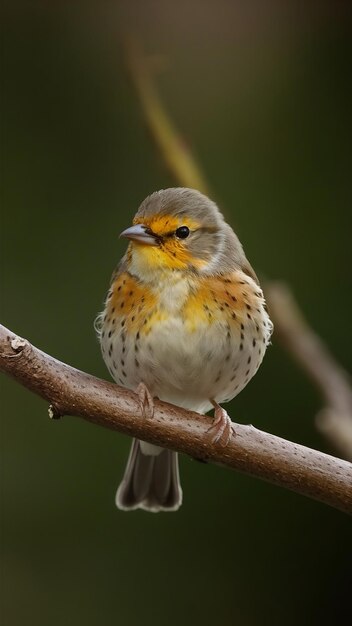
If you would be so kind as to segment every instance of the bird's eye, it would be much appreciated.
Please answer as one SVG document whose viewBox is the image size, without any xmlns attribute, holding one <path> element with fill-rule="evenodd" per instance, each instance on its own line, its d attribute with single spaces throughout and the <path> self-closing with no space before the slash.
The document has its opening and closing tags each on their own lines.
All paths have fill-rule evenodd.
<svg viewBox="0 0 352 626">
<path fill-rule="evenodd" d="M 175 233 L 178 238 L 183 239 L 187 238 L 189 236 L 190 232 L 189 228 L 186 226 L 180 226 L 176 231 L 176 233 Z"/>
</svg>

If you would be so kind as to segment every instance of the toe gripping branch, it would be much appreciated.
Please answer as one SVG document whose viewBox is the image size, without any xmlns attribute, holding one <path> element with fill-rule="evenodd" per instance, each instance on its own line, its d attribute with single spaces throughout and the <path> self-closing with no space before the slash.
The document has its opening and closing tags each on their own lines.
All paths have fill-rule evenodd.
<svg viewBox="0 0 352 626">
<path fill-rule="evenodd" d="M 152 419 L 154 415 L 154 401 L 152 396 L 146 385 L 141 381 L 135 391 L 137 395 L 139 400 L 140 409 L 142 416 L 148 419 Z"/>
<path fill-rule="evenodd" d="M 214 413 L 214 419 L 212 425 L 208 428 L 207 433 L 211 433 L 211 443 L 220 443 L 221 446 L 226 447 L 228 444 L 232 436 L 236 436 L 236 433 L 234 425 L 229 416 L 226 410 L 213 400 L 211 400 L 215 410 Z"/>
</svg>

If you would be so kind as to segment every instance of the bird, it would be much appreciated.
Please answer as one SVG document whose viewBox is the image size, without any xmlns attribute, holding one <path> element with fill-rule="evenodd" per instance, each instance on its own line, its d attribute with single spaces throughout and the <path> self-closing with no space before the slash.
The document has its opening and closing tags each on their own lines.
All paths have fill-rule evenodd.
<svg viewBox="0 0 352 626">
<path fill-rule="evenodd" d="M 226 446 L 235 433 L 233 424 L 222 404 L 231 400 L 243 389 L 258 370 L 270 341 L 273 328 L 258 279 L 245 255 L 242 245 L 215 202 L 197 190 L 179 187 L 155 191 L 141 203 L 131 225 L 119 235 L 130 241 L 126 252 L 113 274 L 103 310 L 96 319 L 96 328 L 105 364 L 116 383 L 137 393 L 145 418 L 152 417 L 154 398 L 203 414 L 214 408 L 214 419 L 208 433 L 212 444 Z M 116 505 L 120 510 L 175 511 L 181 506 L 182 498 L 177 453 L 134 438 L 123 479 L 116 493 Z"/>
</svg>

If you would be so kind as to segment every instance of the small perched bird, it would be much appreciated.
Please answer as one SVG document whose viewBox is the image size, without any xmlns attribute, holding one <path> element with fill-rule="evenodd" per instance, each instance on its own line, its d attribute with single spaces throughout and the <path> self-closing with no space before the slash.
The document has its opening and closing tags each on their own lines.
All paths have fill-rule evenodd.
<svg viewBox="0 0 352 626">
<path fill-rule="evenodd" d="M 127 251 L 113 275 L 104 310 L 96 321 L 103 357 L 112 376 L 117 383 L 137 392 L 146 413 L 152 414 L 154 397 L 203 414 L 214 407 L 214 423 L 209 430 L 212 442 L 226 445 L 233 433 L 231 420 L 220 404 L 231 400 L 243 389 L 259 368 L 271 336 L 273 326 L 266 310 L 265 301 L 257 277 L 245 256 L 242 245 L 214 202 L 199 192 L 188 188 L 171 188 L 153 193 L 142 202 L 133 221 L 133 225 L 122 232 L 121 236 L 131 240 Z M 150 511 L 177 510 L 182 502 L 177 453 L 134 439 L 125 473 L 116 495 L 116 507 L 125 510 L 140 508 Z"/>
</svg>

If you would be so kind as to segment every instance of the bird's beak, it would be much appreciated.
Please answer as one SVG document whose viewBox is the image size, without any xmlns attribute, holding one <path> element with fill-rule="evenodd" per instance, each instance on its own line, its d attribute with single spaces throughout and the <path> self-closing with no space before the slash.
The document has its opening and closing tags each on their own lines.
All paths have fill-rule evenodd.
<svg viewBox="0 0 352 626">
<path fill-rule="evenodd" d="M 132 241 L 136 241 L 148 245 L 157 246 L 158 242 L 157 238 L 152 232 L 149 228 L 142 224 L 137 224 L 128 228 L 121 233 L 119 237 L 125 237 L 132 240 Z"/>
</svg>

